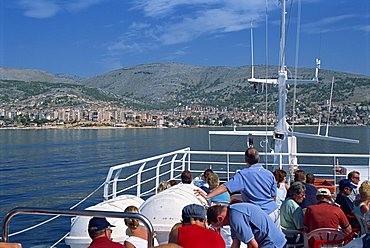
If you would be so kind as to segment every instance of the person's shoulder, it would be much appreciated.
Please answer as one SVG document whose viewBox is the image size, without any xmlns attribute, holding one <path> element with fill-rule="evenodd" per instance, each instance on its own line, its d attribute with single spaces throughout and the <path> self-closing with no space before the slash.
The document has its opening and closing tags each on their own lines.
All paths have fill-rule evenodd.
<svg viewBox="0 0 370 248">
<path fill-rule="evenodd" d="M 306 207 L 306 212 L 311 212 L 311 211 L 316 209 L 316 207 L 317 209 L 319 205 L 317 204 L 313 204 L 315 205 L 310 205 Z"/>
<path fill-rule="evenodd" d="M 117 242 L 111 241 L 111 245 L 110 243 L 109 247 L 114 248 L 125 248 L 123 244 L 122 246 L 122 244 Z"/>
<path fill-rule="evenodd" d="M 114 247 L 112 245 L 112 248 L 121 248 L 125 248 L 124 245 L 123 245 L 119 243 L 115 242 L 114 241 L 115 245 Z"/>
<path fill-rule="evenodd" d="M 221 235 L 214 231 L 206 228 L 202 228 L 205 230 L 204 233 L 212 237 L 216 240 L 220 240 L 218 241 L 222 240 L 223 242 L 223 239 Z"/>
<path fill-rule="evenodd" d="M 317 188 L 313 185 L 309 183 L 306 183 L 304 184 L 306 188 L 306 191 L 316 192 L 317 190 Z"/>
</svg>

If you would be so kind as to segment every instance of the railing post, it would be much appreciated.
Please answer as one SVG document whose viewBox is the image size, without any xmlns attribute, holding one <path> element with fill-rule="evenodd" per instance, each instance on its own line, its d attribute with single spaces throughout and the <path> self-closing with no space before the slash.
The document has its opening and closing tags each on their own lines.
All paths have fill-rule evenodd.
<svg viewBox="0 0 370 248">
<path fill-rule="evenodd" d="M 182 159 L 182 164 L 181 165 L 183 171 L 185 168 L 185 161 L 187 157 L 187 153 L 184 153 L 184 155 Z"/>
<path fill-rule="evenodd" d="M 191 170 L 191 155 L 189 152 L 188 157 L 188 162 L 187 169 L 190 170 Z"/>
<path fill-rule="evenodd" d="M 146 164 L 146 162 L 144 162 L 141 166 L 138 171 L 137 180 L 137 196 L 139 196 L 140 198 L 141 192 L 141 174 Z"/>
<path fill-rule="evenodd" d="M 172 159 L 171 162 L 170 177 L 170 179 L 173 179 L 174 175 L 174 164 L 178 154 L 175 154 Z"/>
<path fill-rule="evenodd" d="M 159 178 L 160 170 L 160 166 L 162 163 L 164 158 L 163 158 L 159 160 L 156 166 L 156 186 L 155 186 L 157 190 L 159 183 Z"/>
<path fill-rule="evenodd" d="M 334 185 L 336 187 L 337 178 L 336 167 L 336 156 L 333 156 L 333 171 Z"/>
<path fill-rule="evenodd" d="M 116 198 L 117 194 L 117 184 L 119 176 L 122 170 L 123 169 L 119 169 L 115 174 L 112 186 L 112 195 L 113 197 L 111 198 Z"/>
<path fill-rule="evenodd" d="M 108 200 L 109 190 L 110 179 L 111 179 L 113 173 L 113 169 L 111 167 L 108 172 L 108 174 L 105 181 L 104 186 L 104 191 L 103 196 L 105 200 Z"/>
<path fill-rule="evenodd" d="M 227 180 L 231 179 L 230 178 L 230 154 L 227 154 Z"/>
<path fill-rule="evenodd" d="M 283 156 L 281 153 L 279 156 L 279 169 L 282 169 Z"/>
</svg>

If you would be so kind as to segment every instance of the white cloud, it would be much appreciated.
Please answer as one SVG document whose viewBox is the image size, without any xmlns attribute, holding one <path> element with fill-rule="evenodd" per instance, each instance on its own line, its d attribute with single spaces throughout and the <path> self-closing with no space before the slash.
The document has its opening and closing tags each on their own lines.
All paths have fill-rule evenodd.
<svg viewBox="0 0 370 248">
<path fill-rule="evenodd" d="M 121 61 L 121 56 L 112 54 L 110 54 L 102 57 L 99 62 L 105 70 L 109 71 L 119 69 L 123 67 L 123 65 Z"/>
<path fill-rule="evenodd" d="M 359 26 L 353 27 L 357 30 L 366 32 L 370 32 L 370 25 L 360 25 L 362 26 Z"/>
<path fill-rule="evenodd" d="M 335 32 L 349 29 L 351 27 L 349 27 L 345 25 L 338 25 L 338 23 L 342 23 L 343 21 L 357 17 L 358 16 L 352 15 L 338 15 L 340 16 L 335 16 L 327 17 L 321 20 L 314 22 L 302 25 L 302 31 L 310 34 L 319 33 Z"/>
<path fill-rule="evenodd" d="M 143 50 L 143 45 L 140 44 L 135 42 L 130 42 L 122 40 L 115 42 L 107 46 L 108 51 L 115 51 L 119 50 L 127 52 L 142 52 Z"/>
<path fill-rule="evenodd" d="M 146 16 L 155 17 L 159 17 L 169 15 L 173 13 L 177 7 L 184 5 L 192 6 L 197 5 L 207 5 L 207 6 L 224 2 L 225 1 L 219 0 L 138 0 L 134 1 L 134 9 L 138 9 L 142 10 L 145 14 Z"/>
<path fill-rule="evenodd" d="M 60 7 L 56 2 L 44 0 L 22 0 L 18 3 L 22 6 L 21 7 L 25 9 L 24 15 L 28 17 L 39 18 L 46 18 L 54 16 L 59 10 L 60 12 Z"/>
<path fill-rule="evenodd" d="M 133 22 L 130 26 L 129 28 L 133 30 L 141 30 L 149 28 L 152 25 L 148 23 L 138 22 Z"/>
<path fill-rule="evenodd" d="M 47 18 L 55 16 L 59 12 L 64 10 L 71 11 L 81 11 L 99 3 L 106 0 L 19 0 L 18 3 L 24 10 L 24 15 L 28 17 L 39 18 Z"/>
<path fill-rule="evenodd" d="M 67 1 L 66 4 L 66 8 L 71 11 L 80 11 L 88 8 L 92 6 L 100 3 L 104 1 L 105 0 L 75 0 L 73 1 Z"/>
<path fill-rule="evenodd" d="M 142 12 L 145 16 L 138 21 L 133 21 L 126 31 L 116 41 L 106 45 L 107 53 L 115 52 L 123 54 L 128 53 L 140 53 L 159 48 L 164 45 L 174 45 L 188 42 L 202 36 L 211 34 L 214 37 L 218 37 L 228 32 L 235 32 L 245 29 L 249 29 L 251 20 L 260 20 L 264 21 L 265 5 L 265 1 L 257 0 L 173 0 L 132 0 L 133 11 L 137 12 Z M 186 55 L 185 49 L 179 49 L 174 52 L 163 55 L 162 59 L 169 60 Z M 276 8 L 275 3 L 270 9 Z"/>
<path fill-rule="evenodd" d="M 248 1 L 240 0 L 186 0 L 140 0 L 135 5 L 135 10 L 140 9 L 147 17 L 156 18 L 159 22 L 166 17 L 166 21 L 151 29 L 152 36 L 157 38 L 163 45 L 175 44 L 187 42 L 205 34 L 215 34 L 238 31 L 249 28 L 251 20 L 258 20 L 261 15 L 263 15 L 265 10 L 264 1 L 252 0 Z M 175 12 L 186 7 L 188 11 Z"/>
</svg>

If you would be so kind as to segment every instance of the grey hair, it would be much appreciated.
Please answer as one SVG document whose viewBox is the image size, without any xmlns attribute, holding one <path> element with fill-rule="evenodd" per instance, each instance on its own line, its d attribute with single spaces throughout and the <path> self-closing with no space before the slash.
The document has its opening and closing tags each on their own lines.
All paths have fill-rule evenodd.
<svg viewBox="0 0 370 248">
<path fill-rule="evenodd" d="M 305 185 L 301 182 L 297 181 L 297 182 L 292 183 L 289 188 L 287 194 L 287 195 L 291 197 L 294 193 L 299 194 L 306 190 L 306 189 Z"/>
</svg>

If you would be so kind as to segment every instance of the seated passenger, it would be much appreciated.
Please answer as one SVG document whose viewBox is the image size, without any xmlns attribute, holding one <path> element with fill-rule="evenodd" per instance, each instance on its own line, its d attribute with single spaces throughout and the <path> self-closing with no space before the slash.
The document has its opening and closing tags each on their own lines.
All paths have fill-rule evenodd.
<svg viewBox="0 0 370 248">
<path fill-rule="evenodd" d="M 337 195 L 335 202 L 340 205 L 340 207 L 343 211 L 347 217 L 353 229 L 354 228 L 359 228 L 359 224 L 355 215 L 354 210 L 354 204 L 350 198 L 351 195 L 355 186 L 353 185 L 349 179 L 343 179 L 339 181 L 339 188 L 340 192 Z"/>
<path fill-rule="evenodd" d="M 191 184 L 192 182 L 192 175 L 190 171 L 188 170 L 184 170 L 181 175 L 181 183 L 186 184 Z"/>
<path fill-rule="evenodd" d="M 363 226 L 368 230 L 362 230 L 366 233 L 369 229 L 368 222 L 370 219 L 369 217 L 370 213 L 370 181 L 364 181 L 359 188 L 359 190 L 360 198 L 354 202 L 354 211 L 355 215 L 361 219 Z"/>
<path fill-rule="evenodd" d="M 276 182 L 277 182 L 277 186 L 276 205 L 277 203 L 279 210 L 280 208 L 282 203 L 285 199 L 287 194 L 288 186 L 285 182 L 286 182 L 286 178 L 287 174 L 284 170 L 278 169 L 277 169 L 273 172 Z"/>
<path fill-rule="evenodd" d="M 191 204 L 184 207 L 182 211 L 182 224 L 176 224 L 172 229 L 169 235 L 169 243 L 176 243 L 181 246 L 185 248 L 225 248 L 225 243 L 221 236 L 217 233 L 211 230 L 207 229 L 205 224 L 206 216 L 206 212 L 203 206 L 195 204 Z"/>
<path fill-rule="evenodd" d="M 303 231 L 303 224 L 304 214 L 302 208 L 298 205 L 304 200 L 305 196 L 305 187 L 303 183 L 299 182 L 294 182 L 288 190 L 288 195 L 286 199 L 282 204 L 280 210 L 280 216 L 281 226 L 289 230 L 294 230 Z M 303 235 L 286 234 L 287 242 L 288 244 L 301 243 L 303 240 Z"/>
<path fill-rule="evenodd" d="M 305 185 L 306 189 L 305 194 L 306 194 L 305 198 L 301 204 L 300 205 L 303 209 L 306 208 L 311 205 L 315 205 L 317 202 L 316 196 L 317 190 L 311 183 L 307 183 L 306 180 L 307 179 L 304 171 L 302 170 L 298 170 L 295 172 L 294 179 L 295 183 L 297 181 L 301 182 Z"/>
<path fill-rule="evenodd" d="M 157 193 L 161 192 L 171 187 L 171 184 L 167 181 L 163 181 L 160 183 L 159 184 L 157 188 Z"/>
<path fill-rule="evenodd" d="M 88 226 L 88 231 L 89 235 L 92 240 L 91 245 L 87 248 L 104 248 L 108 247 L 113 248 L 123 248 L 125 247 L 121 244 L 117 242 L 113 242 L 111 239 L 112 230 L 111 227 L 115 227 L 116 226 L 110 224 L 106 219 L 107 218 L 98 217 L 94 217 L 90 219 Z"/>
<path fill-rule="evenodd" d="M 209 176 L 213 174 L 214 173 L 212 169 L 206 169 L 203 174 L 203 178 L 204 182 L 201 186 L 198 186 L 207 193 L 207 194 L 211 192 L 210 188 L 209 187 L 208 180 Z"/>
<path fill-rule="evenodd" d="M 207 184 L 207 179 L 210 174 L 213 174 L 213 170 L 209 168 L 202 173 L 201 179 L 200 181 L 200 177 L 195 178 L 193 181 L 194 185 L 201 188 L 202 189 L 208 194 L 210 192 L 208 182 Z M 197 179 L 199 180 L 196 180 Z"/>
<path fill-rule="evenodd" d="M 347 177 L 351 182 L 355 188 L 353 190 L 351 196 L 350 194 L 350 198 L 353 202 L 354 201 L 359 198 L 359 183 L 361 179 L 360 178 L 360 172 L 356 171 L 351 171 L 348 175 Z"/>
<path fill-rule="evenodd" d="M 226 204 L 230 203 L 230 196 L 228 192 L 224 192 L 220 194 L 216 196 L 215 196 L 210 199 L 211 203 L 222 203 Z M 210 190 L 212 191 L 218 187 L 219 185 L 219 177 L 217 174 L 213 173 L 208 176 L 207 181 Z"/>
<path fill-rule="evenodd" d="M 343 211 L 337 206 L 332 204 L 332 197 L 330 191 L 326 188 L 322 188 L 317 190 L 317 198 L 318 204 L 307 207 L 304 217 L 304 230 L 307 232 L 320 228 L 331 228 L 338 229 L 339 226 L 345 234 L 349 234 L 352 230 L 351 226 L 348 221 Z"/>
<path fill-rule="evenodd" d="M 143 226 L 141 226 L 139 220 L 135 219 L 125 218 L 125 223 L 128 228 L 129 236 L 125 241 L 124 244 L 126 248 L 147 248 L 148 246 L 148 233 L 147 229 Z M 126 208 L 124 212 L 135 213 L 139 213 L 139 209 L 134 206 L 130 206 Z M 156 239 L 154 239 L 154 245 L 158 245 L 158 243 Z"/>
</svg>

